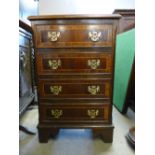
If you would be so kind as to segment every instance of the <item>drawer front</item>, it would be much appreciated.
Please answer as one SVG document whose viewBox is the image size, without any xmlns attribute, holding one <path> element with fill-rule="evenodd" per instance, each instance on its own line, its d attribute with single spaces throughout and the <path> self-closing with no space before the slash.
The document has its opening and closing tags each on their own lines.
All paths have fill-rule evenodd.
<svg viewBox="0 0 155 155">
<path fill-rule="evenodd" d="M 42 53 L 37 53 L 37 66 L 38 74 L 41 75 L 51 74 L 58 73 L 103 73 L 101 74 L 105 73 L 110 74 L 112 71 L 112 54 L 109 52 L 105 52 L 101 53 L 97 52 L 87 52 L 75 53 L 69 52 L 65 53 L 61 52 L 40 52 Z"/>
<path fill-rule="evenodd" d="M 91 25 L 87 24 L 89 25 L 37 25 L 36 28 L 36 38 L 35 36 L 36 42 L 36 47 L 41 48 L 54 47 L 52 48 L 67 47 L 112 47 L 112 33 L 113 29 L 112 25 Z"/>
<path fill-rule="evenodd" d="M 41 115 L 40 116 L 41 122 L 50 122 L 51 124 L 52 120 L 54 122 L 84 122 L 91 123 L 94 121 L 106 122 L 108 123 L 110 119 L 111 115 L 110 117 L 111 106 L 110 104 L 106 104 L 98 105 L 99 104 L 93 105 L 68 105 L 61 104 L 57 105 L 52 105 L 40 106 L 40 111 Z"/>
<path fill-rule="evenodd" d="M 41 98 L 51 98 L 49 97 L 56 98 L 102 98 L 109 99 L 111 96 L 111 81 L 110 79 L 102 80 L 96 80 L 98 79 L 92 80 L 75 79 L 71 79 L 61 80 L 54 79 L 52 80 L 39 80 L 39 93 Z"/>
</svg>

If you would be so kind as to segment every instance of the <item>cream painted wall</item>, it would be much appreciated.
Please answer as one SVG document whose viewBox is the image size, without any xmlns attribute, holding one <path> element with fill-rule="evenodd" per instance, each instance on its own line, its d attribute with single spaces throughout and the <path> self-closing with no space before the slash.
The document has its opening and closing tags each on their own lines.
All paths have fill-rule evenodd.
<svg viewBox="0 0 155 155">
<path fill-rule="evenodd" d="M 39 13 L 40 15 L 55 14 L 111 14 L 114 10 L 115 9 L 134 9 L 135 7 L 135 0 L 39 0 Z"/>
</svg>

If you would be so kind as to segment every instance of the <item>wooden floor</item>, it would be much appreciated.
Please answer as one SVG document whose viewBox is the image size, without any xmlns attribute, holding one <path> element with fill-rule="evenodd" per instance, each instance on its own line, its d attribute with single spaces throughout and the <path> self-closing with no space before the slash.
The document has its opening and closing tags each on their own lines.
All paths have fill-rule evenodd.
<svg viewBox="0 0 155 155">
<path fill-rule="evenodd" d="M 38 138 L 37 131 L 36 127 L 38 123 L 38 111 L 36 106 L 33 110 L 29 110 L 24 114 L 20 120 L 20 124 L 21 124 L 36 132 L 36 135 L 29 135 L 21 131 L 20 131 L 19 135 L 20 145 L 19 155 L 133 155 L 135 154 L 133 149 L 129 146 L 125 138 L 125 136 L 127 133 L 129 128 L 133 126 L 134 124 L 134 113 L 130 110 L 128 110 L 128 115 L 124 116 L 118 112 L 114 107 L 113 110 L 113 120 L 115 128 L 114 131 L 114 139 L 112 144 L 108 144 L 104 143 L 101 139 L 93 139 L 91 130 L 87 129 L 65 129 L 60 130 L 60 131 L 57 138 L 55 139 L 50 139 L 48 143 L 42 144 L 38 142 Z"/>
</svg>

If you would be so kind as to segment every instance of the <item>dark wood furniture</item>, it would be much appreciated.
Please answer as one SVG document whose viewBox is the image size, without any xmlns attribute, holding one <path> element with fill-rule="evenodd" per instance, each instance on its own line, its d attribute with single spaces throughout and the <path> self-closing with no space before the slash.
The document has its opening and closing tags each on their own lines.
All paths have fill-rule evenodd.
<svg viewBox="0 0 155 155">
<path fill-rule="evenodd" d="M 134 24 L 135 26 L 135 10 L 133 9 L 117 9 L 115 10 L 114 10 L 113 14 L 120 14 L 122 16 L 120 20 L 119 19 L 118 33 L 124 32 L 125 31 L 131 27 L 132 28 Z"/>
<path fill-rule="evenodd" d="M 122 112 L 124 114 L 126 114 L 129 107 L 135 112 L 135 57 L 132 65 L 132 67 L 130 77 L 127 90 L 125 101 L 124 106 Z M 124 29 L 124 31 L 128 31 L 135 28 L 135 24 L 134 23 L 130 25 Z"/>
<path fill-rule="evenodd" d="M 122 114 L 126 114 L 129 107 L 135 112 L 135 60 L 134 58 L 134 63 L 133 61 L 131 72 L 129 81 L 127 91 L 124 105 L 122 110 Z"/>
<path fill-rule="evenodd" d="M 91 128 L 95 135 L 100 135 L 105 142 L 112 142 L 113 136 L 112 111 L 113 74 L 114 72 L 114 56 L 115 48 L 116 26 L 121 15 L 71 15 L 61 16 L 56 15 L 54 16 L 33 16 L 29 17 L 32 25 L 35 49 L 36 78 L 38 87 L 39 105 L 39 126 L 38 124 L 39 138 L 39 142 L 47 142 L 50 135 L 55 136 L 60 128 Z"/>
<path fill-rule="evenodd" d="M 31 27 L 21 20 L 19 20 L 19 116 L 21 117 L 24 112 L 28 109 L 28 105 L 29 106 L 33 103 L 35 95 L 34 90 L 34 78 L 33 69 L 34 71 L 33 62 L 33 54 L 34 52 L 32 46 L 32 31 Z M 19 125 L 19 130 L 26 132 L 26 133 L 34 135 L 35 133 L 29 130 L 29 129 L 22 125 Z"/>
<path fill-rule="evenodd" d="M 32 102 L 34 99 L 33 78 L 32 71 L 33 67 L 32 62 L 32 55 L 33 51 L 32 46 L 32 31 L 31 27 L 21 20 L 19 20 L 19 115 L 22 115 L 26 109 Z"/>
</svg>

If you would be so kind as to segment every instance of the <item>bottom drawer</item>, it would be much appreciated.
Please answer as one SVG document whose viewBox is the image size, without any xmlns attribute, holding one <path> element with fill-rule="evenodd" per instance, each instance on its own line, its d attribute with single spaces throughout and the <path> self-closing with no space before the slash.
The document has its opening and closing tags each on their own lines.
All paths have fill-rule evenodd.
<svg viewBox="0 0 155 155">
<path fill-rule="evenodd" d="M 40 111 L 40 123 L 65 122 L 75 123 L 78 122 L 88 122 L 86 123 L 99 122 L 110 123 L 111 117 L 111 104 L 90 105 L 64 105 L 59 104 L 55 105 L 40 105 L 39 109 Z"/>
</svg>

